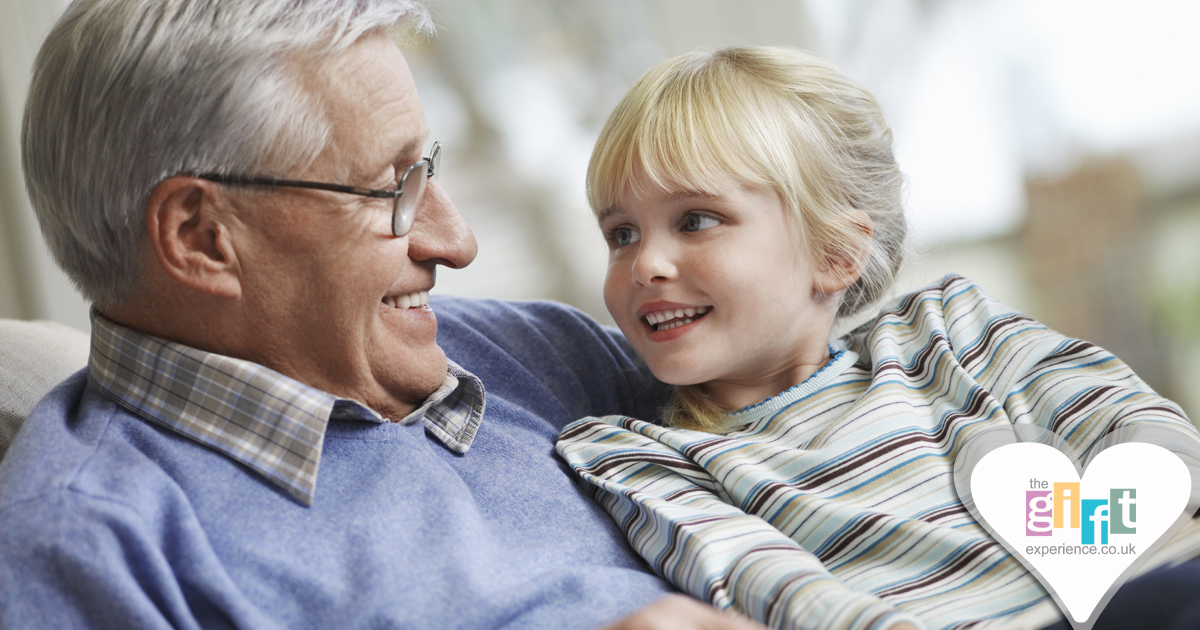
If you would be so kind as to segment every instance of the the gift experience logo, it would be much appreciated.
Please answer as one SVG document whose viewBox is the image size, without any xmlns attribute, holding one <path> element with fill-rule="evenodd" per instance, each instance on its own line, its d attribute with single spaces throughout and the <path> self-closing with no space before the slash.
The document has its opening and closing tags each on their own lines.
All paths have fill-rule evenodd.
<svg viewBox="0 0 1200 630">
<path fill-rule="evenodd" d="M 1137 553 L 1133 544 L 1119 545 L 1119 538 L 1110 544 L 1110 538 L 1136 533 L 1137 517 L 1137 488 L 1109 488 L 1107 498 L 1083 498 L 1080 482 L 1053 482 L 1032 478 L 1025 499 L 1025 536 L 1030 537 L 1050 537 L 1059 531 L 1061 543 L 1054 545 L 1029 545 L 1025 552 L 1038 555 L 1081 554 L 1121 555 Z M 1069 544 L 1077 539 L 1080 544 Z"/>
</svg>

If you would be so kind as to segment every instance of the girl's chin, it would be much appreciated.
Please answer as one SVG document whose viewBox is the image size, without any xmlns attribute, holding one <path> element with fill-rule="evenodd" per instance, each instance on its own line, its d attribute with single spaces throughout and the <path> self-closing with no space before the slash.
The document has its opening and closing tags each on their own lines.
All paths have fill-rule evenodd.
<svg viewBox="0 0 1200 630">
<path fill-rule="evenodd" d="M 651 371 L 658 380 L 664 383 L 675 386 L 696 385 L 702 384 L 711 379 L 701 377 L 695 374 L 694 370 L 686 370 L 662 368 L 656 369 L 655 365 L 650 365 Z"/>
</svg>

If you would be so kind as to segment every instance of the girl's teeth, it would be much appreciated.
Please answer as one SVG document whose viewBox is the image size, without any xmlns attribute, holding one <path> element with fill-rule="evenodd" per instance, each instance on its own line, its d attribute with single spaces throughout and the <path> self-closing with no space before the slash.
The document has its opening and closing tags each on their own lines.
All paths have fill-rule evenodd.
<svg viewBox="0 0 1200 630">
<path fill-rule="evenodd" d="M 671 323 L 659 328 L 658 331 L 664 331 L 672 329 L 693 322 L 694 320 L 689 318 L 676 322 Z"/>
<path fill-rule="evenodd" d="M 644 316 L 644 318 L 650 326 L 657 326 L 656 330 L 667 330 L 694 321 L 695 317 L 706 313 L 712 308 L 706 306 L 702 307 L 690 307 L 678 309 L 671 311 L 662 311 L 650 313 Z M 660 325 L 670 320 L 687 318 L 686 321 L 680 321 L 667 325 Z"/>
</svg>

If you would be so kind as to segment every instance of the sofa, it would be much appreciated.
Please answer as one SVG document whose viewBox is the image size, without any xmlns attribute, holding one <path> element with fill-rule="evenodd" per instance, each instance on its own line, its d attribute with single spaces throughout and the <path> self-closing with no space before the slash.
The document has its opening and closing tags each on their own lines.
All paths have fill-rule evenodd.
<svg viewBox="0 0 1200 630">
<path fill-rule="evenodd" d="M 42 397 L 52 388 L 70 375 L 86 366 L 90 345 L 88 334 L 62 324 L 48 321 L 28 321 L 0 319 L 0 460 L 8 449 L 26 417 Z"/>
</svg>

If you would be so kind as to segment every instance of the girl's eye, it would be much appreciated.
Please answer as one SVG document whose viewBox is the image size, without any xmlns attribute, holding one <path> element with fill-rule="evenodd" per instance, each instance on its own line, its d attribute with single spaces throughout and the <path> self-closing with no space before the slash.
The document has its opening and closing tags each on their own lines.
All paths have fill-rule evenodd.
<svg viewBox="0 0 1200 630">
<path fill-rule="evenodd" d="M 721 224 L 720 220 L 709 215 L 695 212 L 690 212 L 684 217 L 682 228 L 684 232 L 696 232 L 714 227 Z"/>
<path fill-rule="evenodd" d="M 618 227 L 613 230 L 609 239 L 618 247 L 623 247 L 640 240 L 640 233 L 633 229 L 628 227 Z"/>
</svg>

